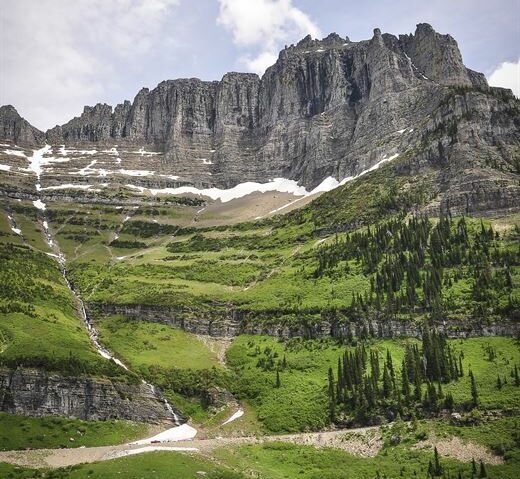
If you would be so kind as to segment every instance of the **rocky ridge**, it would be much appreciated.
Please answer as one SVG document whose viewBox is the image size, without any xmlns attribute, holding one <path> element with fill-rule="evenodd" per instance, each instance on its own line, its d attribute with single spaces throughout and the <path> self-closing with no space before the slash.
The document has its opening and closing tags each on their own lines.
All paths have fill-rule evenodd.
<svg viewBox="0 0 520 479">
<path fill-rule="evenodd" d="M 241 334 L 264 334 L 281 338 L 301 337 L 306 338 L 333 337 L 348 337 L 350 333 L 360 338 L 365 334 L 381 338 L 404 337 L 421 337 L 423 324 L 413 320 L 381 320 L 376 317 L 367 322 L 358 322 L 336 319 L 324 319 L 310 322 L 299 321 L 292 323 L 285 322 L 274 316 L 266 320 L 259 320 L 252 312 L 214 305 L 206 310 L 198 311 L 188 308 L 138 304 L 117 304 L 111 303 L 101 304 L 93 303 L 88 306 L 95 316 L 110 315 L 121 315 L 135 321 L 145 321 L 161 323 L 196 334 L 224 338 L 231 338 Z M 516 337 L 520 332 L 520 323 L 512 321 L 508 322 L 498 322 L 451 320 L 443 320 L 435 326 L 449 338 L 462 338 L 482 336 L 507 336 Z"/>
<path fill-rule="evenodd" d="M 160 399 L 144 384 L 127 384 L 103 379 L 72 377 L 64 376 L 40 370 L 19 368 L 15 370 L 0 369 L 0 411 L 31 416 L 62 415 L 87 420 L 123 419 L 144 422 L 154 422 L 171 421 L 171 414 Z"/>
<path fill-rule="evenodd" d="M 311 190 L 329 176 L 338 180 L 358 174 L 382 160 L 411 149 L 422 154 L 422 136 L 418 126 L 437 127 L 442 118 L 435 118 L 439 105 L 458 87 L 491 91 L 483 74 L 472 71 L 464 65 L 457 43 L 450 35 L 438 34 L 429 24 L 419 24 L 414 34 L 396 36 L 375 30 L 372 39 L 358 42 L 332 34 L 321 40 L 313 40 L 310 36 L 282 50 L 277 61 L 261 78 L 254 74 L 228 73 L 219 81 L 208 82 L 193 78 L 163 81 L 153 91 L 143 87 L 132 102 L 127 101 L 113 108 L 105 103 L 85 108 L 82 115 L 43 134 L 25 126 L 24 134 L 16 134 L 13 128 L 3 127 L 3 138 L 21 145 L 47 142 L 55 146 L 64 144 L 72 148 L 97 148 L 97 155 L 109 172 L 118 167 L 111 163 L 108 151 L 116 145 L 124 165 L 129 154 L 132 165 L 155 174 L 136 178 L 133 184 L 147 188 L 193 185 L 199 188 L 210 187 L 228 188 L 247 181 L 266 182 L 275 177 L 289 178 Z M 511 144 L 518 150 L 520 141 L 511 122 L 501 122 L 500 113 L 491 105 L 473 105 L 477 116 L 469 122 L 470 128 L 481 131 L 486 126 L 483 137 L 472 132 L 459 136 L 460 143 L 471 139 L 469 155 L 482 148 L 504 146 L 505 155 L 513 154 L 508 149 Z M 500 108 L 519 108 L 511 93 L 503 92 Z M 81 181 L 91 183 L 98 173 L 84 174 Z M 53 185 L 64 178 L 58 176 L 49 180 Z M 155 154 L 149 155 L 137 154 L 144 149 Z M 121 183 L 129 179 L 115 178 Z M 25 119 L 17 122 L 26 125 Z"/>
</svg>

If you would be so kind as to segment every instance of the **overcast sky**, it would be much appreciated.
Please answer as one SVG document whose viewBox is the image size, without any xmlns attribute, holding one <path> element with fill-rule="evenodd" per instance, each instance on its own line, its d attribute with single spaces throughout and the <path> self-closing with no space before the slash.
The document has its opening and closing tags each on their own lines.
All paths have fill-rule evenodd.
<svg viewBox="0 0 520 479">
<path fill-rule="evenodd" d="M 113 105 L 134 97 L 142 86 L 152 88 L 162 80 L 183 77 L 197 77 L 207 80 L 219 80 L 226 71 L 253 71 L 261 73 L 276 59 L 278 50 L 286 44 L 294 43 L 309 33 L 316 37 L 322 37 L 333 31 L 354 41 L 371 38 L 374 26 L 392 34 L 413 33 L 418 22 L 428 22 L 439 32 L 452 34 L 458 41 L 466 66 L 485 73 L 492 83 L 512 88 L 520 97 L 520 0 L 318 0 L 2 0 L 0 7 L 0 104 L 12 104 L 31 123 L 42 130 L 63 123 L 82 112 L 83 106 L 103 102 Z"/>
</svg>

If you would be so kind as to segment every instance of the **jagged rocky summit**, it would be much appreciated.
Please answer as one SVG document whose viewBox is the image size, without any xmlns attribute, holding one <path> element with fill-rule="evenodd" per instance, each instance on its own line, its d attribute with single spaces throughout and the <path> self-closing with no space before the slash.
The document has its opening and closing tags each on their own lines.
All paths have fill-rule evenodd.
<svg viewBox="0 0 520 479">
<path fill-rule="evenodd" d="M 107 158 L 114 147 L 120 163 L 105 162 L 102 170 L 83 171 L 82 178 L 102 176 L 126 163 L 124 154 L 134 154 L 129 164 L 144 171 L 133 183 L 142 186 L 174 187 L 183 186 L 229 188 L 247 181 L 266 182 L 273 178 L 285 178 L 296 181 L 309 190 L 331 177 L 338 181 L 361 173 L 384 160 L 408 153 L 420 155 L 432 162 L 453 161 L 474 174 L 475 161 L 501 163 L 499 177 L 491 182 L 509 182 L 518 172 L 519 133 L 518 102 L 509 90 L 489 88 L 483 74 L 472 71 L 464 65 L 457 43 L 450 35 L 438 34 L 429 24 L 418 24 L 414 34 L 396 36 L 375 30 L 371 40 L 353 42 L 334 33 L 321 40 L 314 40 L 309 36 L 281 51 L 277 62 L 261 77 L 248 73 L 228 73 L 219 81 L 203 81 L 194 78 L 163 81 L 153 91 L 143 87 L 132 102 L 127 101 L 113 108 L 105 103 L 85 108 L 82 115 L 43 133 L 33 128 L 9 106 L 0 110 L 0 132 L 3 139 L 22 145 L 48 144 L 102 151 Z M 448 120 L 466 122 L 466 127 L 458 129 L 455 147 L 448 137 L 424 138 Z M 486 194 L 494 195 L 498 185 L 488 185 L 489 175 L 484 175 Z M 55 169 L 51 184 L 60 184 L 59 170 Z M 481 171 L 472 182 L 479 183 L 483 177 Z M 516 196 L 508 190 L 507 197 Z"/>
</svg>

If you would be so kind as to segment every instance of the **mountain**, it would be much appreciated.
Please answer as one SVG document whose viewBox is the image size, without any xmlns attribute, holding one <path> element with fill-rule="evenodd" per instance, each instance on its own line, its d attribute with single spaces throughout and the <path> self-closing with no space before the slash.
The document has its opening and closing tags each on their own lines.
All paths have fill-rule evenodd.
<svg viewBox="0 0 520 479">
<path fill-rule="evenodd" d="M 413 35 L 392 36 L 375 29 L 373 39 L 356 43 L 333 33 L 323 40 L 305 39 L 284 49 L 263 76 L 229 72 L 219 83 L 190 79 L 165 81 L 152 91 L 142 90 L 131 104 L 86 106 L 83 115 L 46 132 L 37 131 L 10 106 L 0 108 L 0 429 L 0 477 L 95 477 L 148 476 L 152 466 L 158 477 L 272 477 L 273 471 L 287 477 L 382 477 L 473 477 L 479 460 L 482 477 L 517 478 L 519 469 L 520 347 L 520 102 L 509 90 L 488 87 L 484 76 L 465 67 L 455 40 L 421 23 Z M 131 457 L 164 446 L 168 449 L 189 446 L 190 455 L 168 453 Z M 35 472 L 19 468 L 23 464 L 46 467 Z M 209 464 L 222 464 L 225 470 L 210 472 Z M 372 426 L 345 434 L 342 428 Z M 73 465 L 102 458 L 106 463 Z M 204 463 L 198 461 L 196 450 L 204 451 Z M 47 471 L 60 463 L 68 469 Z"/>
<path fill-rule="evenodd" d="M 45 139 L 45 134 L 34 127 L 21 117 L 12 105 L 5 105 L 0 107 L 0 139 L 9 141 L 18 144 L 26 146 L 34 146 L 41 145 Z"/>
<path fill-rule="evenodd" d="M 451 154 L 443 144 L 440 152 L 434 152 L 431 144 L 424 146 L 424 132 L 435 132 L 446 118 L 465 117 L 467 128 L 457 134 L 458 143 L 465 143 L 466 152 L 453 153 L 469 160 L 481 156 L 481 149 L 493 149 L 499 163 L 508 162 L 518 153 L 520 142 L 518 131 L 518 102 L 509 91 L 489 88 L 484 76 L 465 67 L 456 41 L 449 35 L 438 34 L 429 24 L 419 24 L 414 34 L 396 36 L 375 30 L 371 40 L 353 42 L 334 33 L 321 40 L 312 40 L 310 36 L 282 50 L 276 63 L 260 78 L 256 74 L 228 73 L 219 81 L 205 82 L 195 78 L 163 81 L 154 90 L 142 89 L 131 104 L 128 100 L 114 108 L 105 104 L 85 108 L 82 115 L 45 133 L 45 137 L 16 116 L 14 110 L 8 107 L 9 115 L 1 115 L 3 138 L 24 146 L 45 142 L 83 149 L 105 148 L 105 155 L 92 157 L 102 161 L 108 157 L 108 148 L 119 147 L 127 152 L 116 151 L 125 164 L 125 153 L 132 168 L 141 168 L 144 172 L 134 185 L 146 187 L 173 187 L 184 186 L 229 188 L 248 181 L 265 182 L 278 177 L 294 180 L 310 191 L 329 177 L 338 181 L 360 174 L 381 161 L 412 150 L 425 156 L 436 155 L 451 163 Z M 472 94 L 449 101 L 461 87 Z M 111 172 L 120 165 L 108 162 L 102 168 Z M 11 127 L 14 121 L 21 125 L 22 134 Z M 150 151 L 156 155 L 136 155 L 140 151 Z M 83 176 L 99 176 L 94 171 Z M 449 108 L 441 108 L 448 101 Z"/>
</svg>

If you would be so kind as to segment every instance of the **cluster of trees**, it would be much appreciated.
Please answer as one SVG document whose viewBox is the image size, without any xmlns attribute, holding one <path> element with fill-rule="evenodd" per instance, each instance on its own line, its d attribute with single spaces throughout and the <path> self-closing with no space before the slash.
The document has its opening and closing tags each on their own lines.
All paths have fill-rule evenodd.
<svg viewBox="0 0 520 479">
<path fill-rule="evenodd" d="M 494 301 L 498 292 L 509 295 L 508 311 L 519 309 L 513 298 L 513 266 L 520 264 L 520 251 L 501 247 L 499 234 L 482 222 L 478 228 L 469 228 L 464 217 L 455 220 L 449 216 L 440 216 L 438 223 L 434 225 L 427 217 L 413 217 L 407 220 L 402 216 L 350 234 L 320 248 L 316 254 L 318 263 L 313 275 L 317 278 L 349 271 L 349 262 L 353 260 L 360 264 L 364 274 L 370 277 L 370 290 L 362 294 L 353 294 L 350 314 L 355 318 L 360 318 L 375 310 L 389 317 L 394 317 L 398 314 L 429 313 L 434 319 L 441 317 L 447 309 L 452 309 L 443 294 L 449 288 L 457 281 L 466 280 L 472 285 L 472 299 L 475 305 L 474 315 L 482 315 L 491 308 L 498 309 Z"/>
<path fill-rule="evenodd" d="M 421 348 L 415 344 L 407 346 L 398 376 L 391 353 L 388 349 L 385 358 L 380 358 L 378 351 L 368 350 L 362 342 L 353 350 L 345 352 L 338 360 L 336 375 L 331 366 L 328 373 L 328 394 L 330 418 L 333 422 L 340 411 L 354 415 L 359 421 L 367 422 L 371 416 L 378 413 L 384 408 L 390 408 L 402 414 L 407 409 L 422 405 L 423 410 L 435 414 L 440 408 L 453 409 L 455 403 L 451 394 L 443 394 L 442 384 L 455 380 L 463 376 L 462 355 L 454 352 L 442 334 L 424 329 Z M 478 391 L 472 372 L 470 371 L 472 399 L 471 407 L 478 405 Z"/>
<path fill-rule="evenodd" d="M 109 246 L 117 248 L 140 249 L 146 248 L 147 244 L 142 242 L 130 240 L 123 240 L 117 239 L 110 242 Z"/>
</svg>

